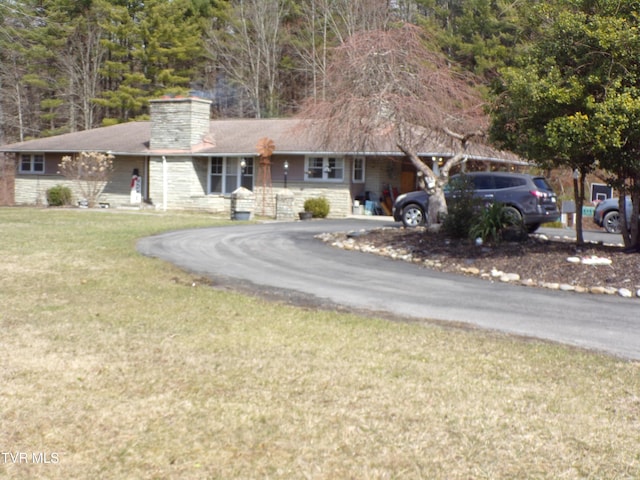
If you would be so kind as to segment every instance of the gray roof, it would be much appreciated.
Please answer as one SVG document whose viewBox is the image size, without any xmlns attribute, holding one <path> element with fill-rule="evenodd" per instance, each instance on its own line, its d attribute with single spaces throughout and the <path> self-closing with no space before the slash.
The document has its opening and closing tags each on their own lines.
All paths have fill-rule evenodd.
<svg viewBox="0 0 640 480">
<path fill-rule="evenodd" d="M 111 152 L 123 154 L 142 155 L 148 155 L 148 145 L 151 129 L 151 122 L 132 122 L 112 126 L 42 138 L 1 146 L 0 151 L 9 152 L 34 152 L 75 153 L 84 151 Z"/>
<path fill-rule="evenodd" d="M 84 151 L 110 152 L 115 155 L 141 156 L 164 155 L 202 156 L 211 155 L 255 155 L 257 151 L 256 145 L 260 139 L 266 137 L 274 141 L 275 147 L 274 154 L 308 154 L 312 153 L 371 154 L 395 156 L 402 155 L 391 138 L 378 144 L 375 152 L 358 152 L 331 150 L 322 147 L 322 142 L 311 133 L 314 129 L 307 128 L 308 120 L 278 118 L 280 119 L 232 119 L 212 120 L 210 124 L 210 132 L 200 144 L 194 145 L 190 151 L 180 150 L 163 151 L 150 149 L 151 121 L 132 122 L 5 145 L 0 147 L 0 152 L 19 153 L 76 153 Z M 470 158 L 522 163 L 527 163 L 510 152 L 499 151 L 486 145 L 472 144 L 468 150 Z M 446 157 L 454 155 L 456 146 L 453 142 L 444 142 L 435 139 L 425 140 L 418 150 L 421 155 Z"/>
</svg>

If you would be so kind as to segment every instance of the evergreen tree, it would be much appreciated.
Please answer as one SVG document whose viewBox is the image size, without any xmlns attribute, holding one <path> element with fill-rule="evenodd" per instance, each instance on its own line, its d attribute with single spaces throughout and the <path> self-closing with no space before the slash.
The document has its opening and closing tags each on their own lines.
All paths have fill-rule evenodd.
<svg viewBox="0 0 640 480">
<path fill-rule="evenodd" d="M 447 55 L 459 64 L 490 81 L 497 76 L 497 69 L 510 64 L 514 48 L 524 39 L 525 30 L 523 26 L 526 22 L 528 9 L 538 1 L 516 2 L 512 0 L 419 0 L 425 28 L 436 29 L 439 45 Z"/>
<path fill-rule="evenodd" d="M 637 13 L 640 2 L 595 2 L 588 0 L 558 0 L 552 3 L 539 4 L 534 11 L 532 32 L 538 31 L 532 44 L 522 52 L 515 66 L 501 70 L 502 80 L 496 89 L 497 99 L 493 114 L 492 137 L 502 145 L 542 164 L 567 167 L 580 173 L 579 182 L 575 182 L 576 205 L 581 207 L 584 197 L 583 187 L 586 175 L 597 167 L 610 171 L 617 176 L 618 188 L 631 191 L 636 214 L 640 197 L 640 167 L 638 163 L 640 139 L 637 124 L 640 119 L 640 69 L 637 60 L 640 44 L 639 24 Z M 638 225 L 635 221 L 630 235 L 624 239 L 628 246 L 639 246 Z M 578 243 L 582 243 L 581 208 L 578 208 Z"/>
<path fill-rule="evenodd" d="M 46 101 L 53 97 L 52 91 L 56 76 L 54 65 L 54 52 L 44 47 L 43 42 L 47 37 L 48 26 L 40 2 L 30 0 L 4 5 L 4 25 L 0 42 L 5 42 L 0 54 L 2 64 L 1 81 L 3 92 L 2 98 L 6 130 L 15 138 L 22 139 L 42 135 L 43 121 L 50 122 L 52 112 L 59 103 Z"/>
<path fill-rule="evenodd" d="M 167 94 L 185 94 L 189 91 L 191 79 L 203 61 L 202 24 L 197 15 L 197 11 L 190 0 L 148 0 L 144 2 L 113 2 L 107 19 L 102 26 L 107 33 L 105 43 L 108 49 L 108 58 L 105 63 L 102 72 L 107 82 L 107 88 L 97 103 L 105 107 L 109 113 L 105 123 L 110 123 L 126 121 L 146 115 L 149 100 Z"/>
</svg>

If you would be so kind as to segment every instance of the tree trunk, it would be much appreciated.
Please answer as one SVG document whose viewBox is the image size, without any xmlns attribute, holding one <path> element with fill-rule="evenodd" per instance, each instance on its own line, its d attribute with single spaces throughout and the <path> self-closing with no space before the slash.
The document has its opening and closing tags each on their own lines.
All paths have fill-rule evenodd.
<svg viewBox="0 0 640 480">
<path fill-rule="evenodd" d="M 640 213 L 640 192 L 635 188 L 632 192 L 631 196 L 632 204 L 631 220 L 630 224 L 629 233 L 629 246 L 637 252 L 640 252 L 640 226 L 638 221 L 638 217 Z"/>
<path fill-rule="evenodd" d="M 437 183 L 436 187 L 430 190 L 430 193 L 428 207 L 428 224 L 433 225 L 441 223 L 443 216 L 447 214 L 448 210 L 444 193 L 444 189 Z"/>
<path fill-rule="evenodd" d="M 632 246 L 631 239 L 630 230 L 628 227 L 626 220 L 626 192 L 622 191 L 618 201 L 618 207 L 620 222 L 621 230 L 621 234 L 623 242 L 625 248 L 629 248 Z"/>
<path fill-rule="evenodd" d="M 438 175 L 424 163 L 413 149 L 404 145 L 398 144 L 398 148 L 407 156 L 418 171 L 418 175 L 422 177 L 421 182 L 421 187 L 429 194 L 428 215 L 428 225 L 440 224 L 442 219 L 448 213 L 448 209 L 444 192 L 444 187 L 447 183 L 449 179 L 449 174 L 452 168 L 466 161 L 467 156 L 463 153 L 458 154 L 448 159 L 440 169 Z"/>
<path fill-rule="evenodd" d="M 584 241 L 582 223 L 582 211 L 584 195 L 584 191 L 585 173 L 581 170 L 577 176 L 574 172 L 573 178 L 574 200 L 576 207 L 576 222 L 575 226 L 576 230 L 576 244 L 580 246 L 584 245 Z"/>
<path fill-rule="evenodd" d="M 422 161 L 414 150 L 407 146 L 398 144 L 398 148 L 407 156 L 418 171 L 420 185 L 429 195 L 428 211 L 427 213 L 429 225 L 437 224 L 442 217 L 447 214 L 447 209 L 446 200 L 444 194 L 443 186 L 446 182 L 442 183 L 432 170 Z"/>
</svg>

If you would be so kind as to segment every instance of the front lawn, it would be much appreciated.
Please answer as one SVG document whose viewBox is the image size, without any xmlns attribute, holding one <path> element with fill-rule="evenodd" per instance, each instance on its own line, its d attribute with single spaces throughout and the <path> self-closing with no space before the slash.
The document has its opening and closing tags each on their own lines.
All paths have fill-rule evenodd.
<svg viewBox="0 0 640 480">
<path fill-rule="evenodd" d="M 309 310 L 274 303 L 211 287 L 208 281 L 136 253 L 135 239 L 169 229 L 211 226 L 227 222 L 204 214 L 168 214 L 106 211 L 0 208 L 0 327 L 0 412 L 0 478 L 137 479 L 293 479 L 396 478 L 401 479 L 640 478 L 640 364 L 537 341 L 527 341 L 490 333 L 409 322 L 405 324 L 326 311 Z"/>
</svg>

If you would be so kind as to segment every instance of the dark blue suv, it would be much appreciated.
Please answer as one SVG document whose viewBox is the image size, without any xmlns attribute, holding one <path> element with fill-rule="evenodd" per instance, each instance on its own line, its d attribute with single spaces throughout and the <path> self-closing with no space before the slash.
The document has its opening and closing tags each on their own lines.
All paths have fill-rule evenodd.
<svg viewBox="0 0 640 480">
<path fill-rule="evenodd" d="M 560 213 L 556 196 L 545 177 L 526 174 L 503 172 L 472 172 L 464 174 L 465 178 L 472 182 L 475 196 L 489 203 L 498 202 L 503 204 L 521 219 L 529 232 L 534 232 L 543 223 L 558 221 Z M 416 191 L 397 196 L 393 206 L 393 216 L 396 221 L 402 221 L 406 227 L 414 227 L 424 225 L 427 217 L 426 213 L 428 209 L 428 194 L 423 191 Z M 453 175 L 449 181 L 454 181 L 458 175 Z"/>
</svg>

